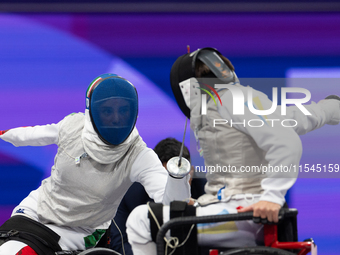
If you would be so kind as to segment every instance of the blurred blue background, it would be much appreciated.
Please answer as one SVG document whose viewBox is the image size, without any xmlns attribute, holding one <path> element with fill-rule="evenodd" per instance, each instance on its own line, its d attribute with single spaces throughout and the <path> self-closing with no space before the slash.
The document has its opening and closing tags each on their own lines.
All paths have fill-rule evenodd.
<svg viewBox="0 0 340 255">
<path fill-rule="evenodd" d="M 204 47 L 215 47 L 232 61 L 240 78 L 321 78 L 318 83 L 308 83 L 305 87 L 311 91 L 313 101 L 317 101 L 327 94 L 340 94 L 339 81 L 322 83 L 325 78 L 340 78 L 340 13 L 331 7 L 324 11 L 323 6 L 331 6 L 329 2 L 319 3 L 319 9 L 313 11 L 310 4 L 306 11 L 293 5 L 286 10 L 284 5 L 282 11 L 275 9 L 275 5 L 257 4 L 254 12 L 247 9 L 252 2 L 242 1 L 237 5 L 224 5 L 228 2 L 216 2 L 197 6 L 189 1 L 183 1 L 172 4 L 168 1 L 131 4 L 115 2 L 111 5 L 94 5 L 94 11 L 85 8 L 84 1 L 70 1 L 75 4 L 63 5 L 54 1 L 55 6 L 27 5 L 27 1 L 4 1 L 0 6 L 0 130 L 21 126 L 41 125 L 57 122 L 70 113 L 85 111 L 85 90 L 92 79 L 102 73 L 113 72 L 129 79 L 138 89 L 140 101 L 140 109 L 137 127 L 148 146 L 153 148 L 159 140 L 170 136 L 182 140 L 185 119 L 174 101 L 169 82 L 169 72 L 175 59 L 186 52 L 186 46 L 190 45 L 192 51 Z M 288 198 L 290 206 L 298 209 L 299 240 L 313 237 L 318 245 L 319 254 L 338 255 L 337 241 L 340 237 L 339 201 L 340 197 L 340 173 L 329 178 L 319 178 L 315 175 L 310 178 L 300 178 L 290 192 Z M 0 225 L 9 217 L 12 209 L 33 189 L 38 187 L 42 179 L 48 176 L 53 162 L 56 146 L 17 148 L 0 140 Z M 318 130 L 302 137 L 304 148 L 302 164 L 340 164 L 340 126 Z M 271 95 L 271 87 L 258 87 L 264 92 Z M 185 141 L 189 147 L 189 130 Z M 239 11 L 242 6 L 249 11 Z M 101 1 L 106 4 L 111 1 Z"/>
</svg>

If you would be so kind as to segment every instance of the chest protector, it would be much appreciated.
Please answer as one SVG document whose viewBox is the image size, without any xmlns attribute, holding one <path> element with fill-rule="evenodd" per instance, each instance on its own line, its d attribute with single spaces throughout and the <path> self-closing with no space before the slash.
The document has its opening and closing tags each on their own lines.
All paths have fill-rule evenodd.
<svg viewBox="0 0 340 255">
<path fill-rule="evenodd" d="M 52 169 L 51 176 L 43 181 L 38 204 L 38 215 L 42 223 L 48 223 L 52 222 L 58 225 L 66 225 L 70 227 L 78 227 L 101 228 L 106 229 L 109 225 L 111 220 L 114 216 L 122 198 L 132 183 L 129 178 L 132 164 L 137 156 L 146 146 L 139 135 L 137 136 L 126 152 L 119 160 L 109 164 L 102 164 L 95 161 L 89 156 L 82 156 L 79 163 L 77 160 L 82 155 L 86 155 L 81 137 L 82 130 L 84 126 L 84 114 L 75 114 L 64 119 L 60 128 L 58 150 Z"/>
</svg>

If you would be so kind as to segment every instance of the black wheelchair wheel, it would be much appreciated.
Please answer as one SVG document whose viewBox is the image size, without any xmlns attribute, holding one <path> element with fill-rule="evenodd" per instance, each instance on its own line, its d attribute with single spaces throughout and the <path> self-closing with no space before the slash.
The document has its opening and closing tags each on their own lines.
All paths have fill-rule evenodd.
<svg viewBox="0 0 340 255">
<path fill-rule="evenodd" d="M 105 248 L 92 248 L 85 250 L 78 254 L 79 255 L 121 255 L 121 254 L 113 250 Z"/>
<path fill-rule="evenodd" d="M 239 248 L 226 251 L 221 254 L 222 255 L 297 255 L 295 254 L 285 250 L 268 247 L 253 247 L 251 248 Z"/>
</svg>

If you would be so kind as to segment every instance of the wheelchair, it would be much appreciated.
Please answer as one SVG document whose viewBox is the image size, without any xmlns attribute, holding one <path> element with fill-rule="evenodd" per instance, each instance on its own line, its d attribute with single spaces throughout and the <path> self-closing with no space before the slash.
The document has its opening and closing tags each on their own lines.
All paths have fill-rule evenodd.
<svg viewBox="0 0 340 255">
<path fill-rule="evenodd" d="M 199 247 L 196 239 L 196 245 L 192 245 L 192 243 L 187 243 L 174 251 L 173 255 L 305 255 L 317 248 L 314 242 L 311 238 L 301 242 L 298 241 L 297 232 L 297 217 L 298 211 L 295 209 L 285 209 L 280 210 L 278 224 L 264 224 L 264 246 L 248 247 L 227 247 L 223 248 L 205 247 Z M 253 212 L 246 212 L 244 213 L 204 216 L 184 216 L 171 219 L 162 225 L 157 234 L 156 241 L 157 255 L 165 255 L 165 245 L 164 238 L 166 233 L 172 229 L 181 226 L 191 226 L 200 223 L 211 223 L 232 221 L 251 220 L 253 219 Z M 100 247 L 91 248 L 84 251 L 62 251 L 54 253 L 57 255 L 123 255 L 113 250 L 102 246 Z M 103 241 L 103 245 L 106 241 L 104 236 Z M 190 237 L 197 236 L 191 234 Z M 317 254 L 312 251 L 312 255 Z M 187 235 L 187 232 L 183 234 Z"/>
<path fill-rule="evenodd" d="M 192 243 L 185 245 L 179 249 L 174 251 L 173 255 L 307 255 L 312 249 L 317 248 L 312 238 L 300 242 L 298 241 L 297 232 L 297 217 L 298 211 L 295 209 L 281 209 L 280 211 L 278 224 L 264 224 L 264 246 L 248 247 L 229 247 L 221 248 L 192 246 Z M 185 225 L 189 226 L 194 224 L 203 223 L 209 223 L 233 221 L 249 220 L 253 219 L 253 212 L 246 212 L 246 213 L 206 216 L 187 216 L 174 218 L 162 225 L 157 234 L 156 241 L 157 251 L 157 255 L 165 255 L 165 245 L 164 238 L 166 233 L 170 230 L 176 227 Z M 76 254 L 81 255 L 120 255 L 122 254 L 106 248 L 92 248 Z"/>
<path fill-rule="evenodd" d="M 297 232 L 297 217 L 298 211 L 295 209 L 281 209 L 280 211 L 278 224 L 264 224 L 264 246 L 241 248 L 234 247 L 218 248 L 211 247 L 205 250 L 200 247 L 191 244 L 189 248 L 185 245 L 180 248 L 179 252 L 176 251 L 172 254 L 181 255 L 194 255 L 198 254 L 219 255 L 305 255 L 312 251 L 316 250 L 316 246 L 312 238 L 298 243 Z M 206 216 L 187 216 L 174 218 L 165 223 L 158 231 L 156 240 L 157 250 L 157 255 L 165 255 L 165 245 L 164 238 L 169 229 L 185 225 L 191 225 L 201 223 L 209 223 L 246 220 L 252 220 L 253 216 L 252 212 L 246 212 L 246 213 Z M 312 255 L 317 254 L 313 252 Z"/>
</svg>

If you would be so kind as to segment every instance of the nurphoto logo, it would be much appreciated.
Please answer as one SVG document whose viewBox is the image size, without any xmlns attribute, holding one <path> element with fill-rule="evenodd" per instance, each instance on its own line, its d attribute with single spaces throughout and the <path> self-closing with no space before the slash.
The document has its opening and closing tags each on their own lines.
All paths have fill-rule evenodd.
<svg viewBox="0 0 340 255">
<path fill-rule="evenodd" d="M 278 105 L 278 87 L 272 87 L 272 101 L 266 101 L 266 109 L 264 109 L 261 99 L 257 95 L 253 95 L 254 91 L 251 87 L 241 87 L 230 84 L 219 84 L 209 85 L 204 82 L 199 82 L 200 86 L 195 87 L 202 91 L 201 96 L 201 115 L 207 115 L 207 96 L 209 95 L 217 107 L 219 103 L 223 107 L 223 102 L 217 90 L 226 89 L 230 91 L 232 99 L 232 103 L 229 102 L 229 106 L 233 108 L 228 108 L 229 113 L 236 117 L 239 116 L 245 115 L 245 108 L 257 118 L 249 119 L 249 115 L 243 119 L 238 118 L 229 120 L 225 119 L 213 119 L 213 126 L 227 124 L 231 126 L 240 125 L 259 128 L 265 125 L 274 126 L 280 123 L 284 127 L 294 127 L 298 125 L 298 122 L 294 119 L 287 117 L 287 106 L 294 106 L 305 115 L 312 115 L 303 104 L 308 102 L 311 98 L 311 92 L 304 88 L 290 87 L 281 87 L 281 105 Z M 301 94 L 300 98 L 288 98 L 289 93 Z M 272 118 L 268 118 L 269 115 L 277 117 Z M 274 113 L 276 115 L 270 115 Z M 286 118 L 281 118 L 285 116 Z"/>
<path fill-rule="evenodd" d="M 273 86 L 272 97 L 272 107 L 266 110 L 262 110 L 256 109 L 253 105 L 252 87 L 247 87 L 248 92 L 248 96 L 247 101 L 245 101 L 245 97 L 241 89 L 233 85 L 221 84 L 215 84 L 215 88 L 219 88 L 221 89 L 225 88 L 229 90 L 232 94 L 233 98 L 233 115 L 244 115 L 244 106 L 246 102 L 248 107 L 251 112 L 256 115 L 269 115 L 275 112 L 277 108 L 278 96 L 278 88 Z M 286 110 L 287 104 L 293 104 L 299 108 L 305 115 L 312 115 L 302 104 L 308 102 L 311 98 L 311 93 L 306 89 L 302 88 L 286 87 L 281 87 L 281 115 L 286 115 Z M 295 99 L 287 98 L 287 93 L 303 93 L 306 97 L 299 99 Z M 206 94 L 201 94 L 202 102 L 202 107 L 201 114 L 204 115 L 206 114 Z M 222 106 L 221 99 L 214 88 L 213 91 L 217 96 Z M 216 105 L 216 102 L 211 93 L 208 93 L 213 99 Z M 213 88 L 210 85 L 209 88 Z M 208 91 L 203 89 L 201 90 Z M 209 85 L 203 84 L 207 86 Z"/>
</svg>

